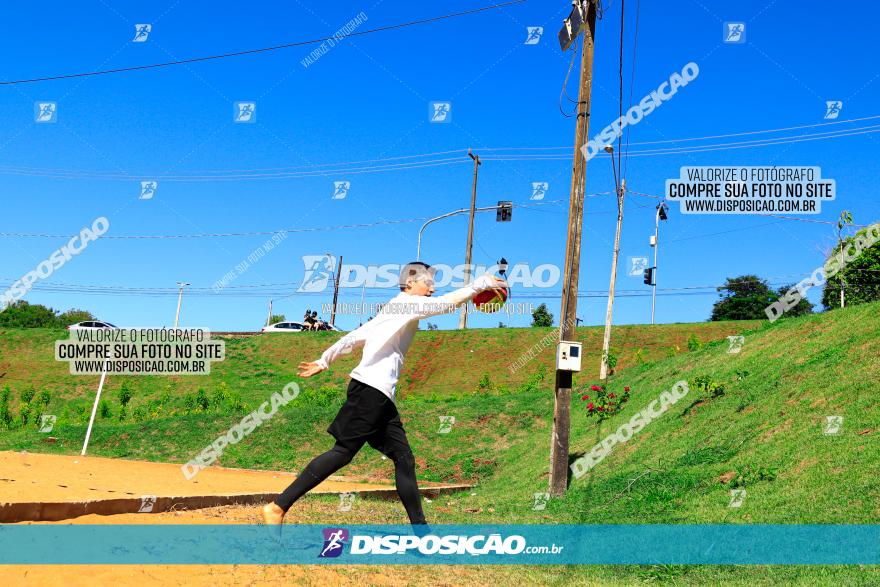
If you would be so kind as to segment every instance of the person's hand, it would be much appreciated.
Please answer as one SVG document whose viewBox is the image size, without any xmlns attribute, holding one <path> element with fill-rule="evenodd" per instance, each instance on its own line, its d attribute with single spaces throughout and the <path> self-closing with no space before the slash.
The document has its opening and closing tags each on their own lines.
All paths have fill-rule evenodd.
<svg viewBox="0 0 880 587">
<path fill-rule="evenodd" d="M 299 370 L 298 375 L 305 378 L 313 376 L 325 370 L 316 362 L 301 362 L 299 365 Z"/>
<path fill-rule="evenodd" d="M 484 291 L 488 289 L 492 289 L 502 287 L 507 288 L 508 286 L 504 280 L 490 273 L 486 273 L 475 280 L 473 284 L 474 288 L 478 291 Z"/>
</svg>

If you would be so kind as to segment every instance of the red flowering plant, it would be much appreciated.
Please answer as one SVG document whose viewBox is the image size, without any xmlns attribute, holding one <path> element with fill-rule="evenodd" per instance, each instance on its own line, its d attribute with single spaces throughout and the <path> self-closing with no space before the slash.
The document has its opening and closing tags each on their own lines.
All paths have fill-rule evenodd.
<svg viewBox="0 0 880 587">
<path fill-rule="evenodd" d="M 600 422 L 608 418 L 622 410 L 623 406 L 630 399 L 630 386 L 625 386 L 622 393 L 609 392 L 604 385 L 592 385 L 589 389 L 589 393 L 584 393 L 581 397 L 582 401 L 586 402 L 587 415 L 591 417 L 596 416 Z"/>
</svg>

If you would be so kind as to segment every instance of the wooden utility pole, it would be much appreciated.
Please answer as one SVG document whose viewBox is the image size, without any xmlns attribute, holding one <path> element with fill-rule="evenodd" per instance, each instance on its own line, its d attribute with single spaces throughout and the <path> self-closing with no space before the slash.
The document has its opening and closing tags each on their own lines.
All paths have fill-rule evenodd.
<svg viewBox="0 0 880 587">
<path fill-rule="evenodd" d="M 338 296 L 339 286 L 342 264 L 343 257 L 340 255 L 338 264 L 336 270 L 335 282 L 334 289 L 333 301 L 330 320 L 330 325 L 333 326 L 335 322 L 335 317 L 336 313 Z"/>
<path fill-rule="evenodd" d="M 471 278 L 471 271 L 472 249 L 476 203 L 476 194 L 477 188 L 478 170 L 481 163 L 479 156 L 473 154 L 469 148 L 468 155 L 474 160 L 474 167 L 472 187 L 472 196 L 470 210 L 464 274 L 464 285 L 470 284 Z M 468 304 L 463 304 L 461 311 L 459 326 L 460 330 L 466 328 L 467 322 L 467 318 Z"/>
<path fill-rule="evenodd" d="M 586 158 L 582 150 L 587 141 L 589 131 L 590 101 L 592 83 L 596 13 L 595 0 L 582 0 L 584 5 L 583 12 L 585 16 L 583 30 L 582 55 L 578 99 L 578 109 L 574 147 L 574 156 L 570 199 L 568 232 L 564 265 L 562 300 L 560 316 L 560 340 L 572 340 L 575 330 L 576 316 L 586 171 Z M 567 488 L 569 464 L 570 403 L 573 373 L 556 369 L 554 418 L 551 442 L 551 460 L 549 490 L 552 496 L 562 496 Z"/>
<path fill-rule="evenodd" d="M 625 187 L 625 179 L 621 179 L 620 185 L 617 186 L 618 214 L 614 247 L 613 252 L 608 301 L 606 311 L 605 327 L 603 341 L 603 348 L 600 367 L 600 380 L 606 380 L 608 366 L 607 362 L 610 349 L 610 342 L 617 269 L 620 246 L 620 239 L 624 207 Z"/>
</svg>

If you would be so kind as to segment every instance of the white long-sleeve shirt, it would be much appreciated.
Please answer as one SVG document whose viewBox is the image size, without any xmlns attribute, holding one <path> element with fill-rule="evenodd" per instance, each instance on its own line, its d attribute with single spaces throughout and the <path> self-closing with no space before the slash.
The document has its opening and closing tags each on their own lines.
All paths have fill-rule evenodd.
<svg viewBox="0 0 880 587">
<path fill-rule="evenodd" d="M 478 293 L 495 286 L 495 278 L 487 273 L 464 287 L 437 297 L 411 295 L 403 291 L 388 302 L 374 318 L 343 337 L 325 351 L 316 363 L 325 369 L 340 356 L 363 346 L 362 360 L 349 375 L 354 379 L 380 390 L 391 399 L 395 400 L 396 386 L 405 355 L 418 328 L 418 320 L 450 312 L 472 298 Z"/>
</svg>

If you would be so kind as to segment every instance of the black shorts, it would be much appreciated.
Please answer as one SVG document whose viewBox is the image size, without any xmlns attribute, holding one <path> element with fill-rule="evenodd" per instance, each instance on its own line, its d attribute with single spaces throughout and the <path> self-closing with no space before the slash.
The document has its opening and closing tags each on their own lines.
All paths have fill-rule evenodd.
<svg viewBox="0 0 880 587">
<path fill-rule="evenodd" d="M 348 387 L 346 400 L 327 430 L 341 445 L 355 453 L 366 443 L 392 459 L 395 453 L 402 454 L 411 450 L 396 407 L 393 401 L 380 391 L 359 381 L 352 379 Z"/>
</svg>

